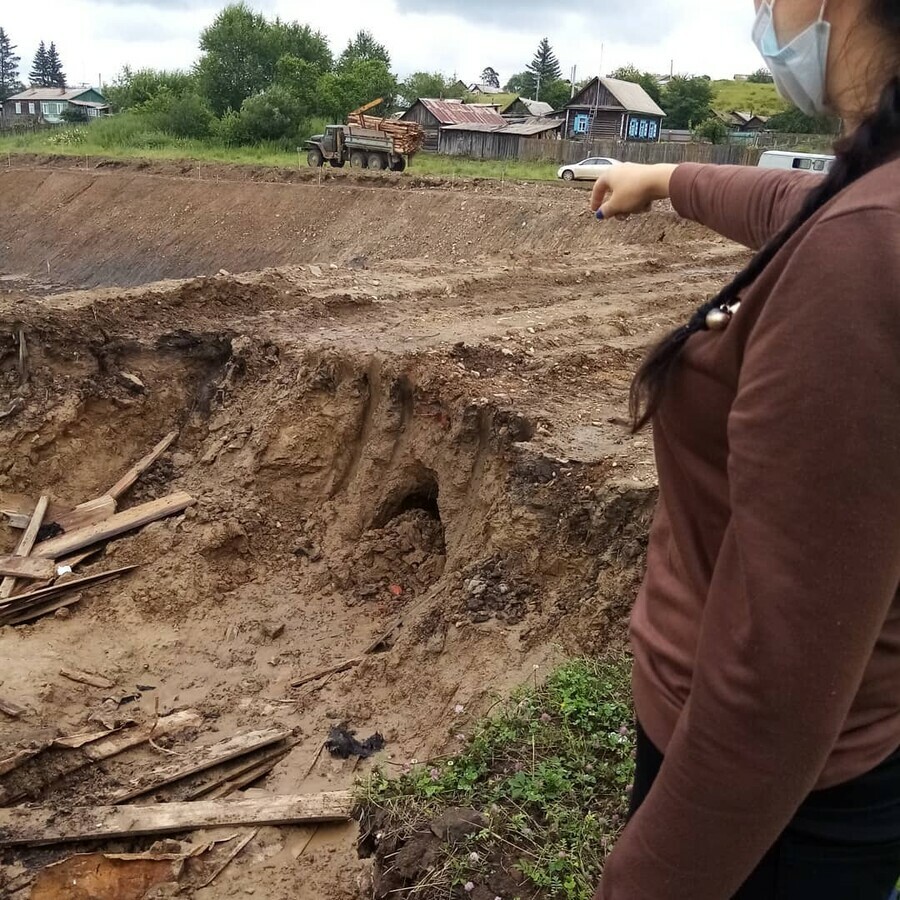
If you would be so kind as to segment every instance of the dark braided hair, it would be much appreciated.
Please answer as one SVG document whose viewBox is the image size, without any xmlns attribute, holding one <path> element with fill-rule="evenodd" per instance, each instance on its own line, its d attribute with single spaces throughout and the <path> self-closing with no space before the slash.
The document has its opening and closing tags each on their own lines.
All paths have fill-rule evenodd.
<svg viewBox="0 0 900 900">
<path fill-rule="evenodd" d="M 776 235 L 722 291 L 699 308 L 688 322 L 665 337 L 645 358 L 631 386 L 630 407 L 633 432 L 641 431 L 658 411 L 667 384 L 687 340 L 694 334 L 708 329 L 707 319 L 710 313 L 720 309 L 726 311 L 739 301 L 740 294 L 756 280 L 795 233 L 822 207 L 851 184 L 889 160 L 900 148 L 900 74 L 895 74 L 886 84 L 876 108 L 864 119 L 856 130 L 837 146 L 837 158 L 819 186 L 809 194 L 801 209 L 780 233 Z M 887 31 L 890 39 L 900 52 L 900 2 L 896 0 L 871 0 L 874 20 Z"/>
</svg>

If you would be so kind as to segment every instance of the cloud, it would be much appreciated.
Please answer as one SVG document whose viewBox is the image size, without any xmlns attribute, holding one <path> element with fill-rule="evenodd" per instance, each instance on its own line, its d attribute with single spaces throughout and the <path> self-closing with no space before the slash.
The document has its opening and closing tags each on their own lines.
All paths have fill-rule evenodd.
<svg viewBox="0 0 900 900">
<path fill-rule="evenodd" d="M 678 7 L 667 0 L 647 0 L 639 4 L 631 0 L 605 0 L 591 3 L 585 9 L 575 5 L 568 9 L 549 5 L 547 0 L 494 0 L 486 4 L 481 0 L 397 0 L 397 8 L 400 13 L 450 14 L 471 23 L 498 25 L 510 30 L 534 32 L 549 36 L 552 42 L 554 33 L 567 30 L 574 24 L 594 29 L 598 43 L 605 40 L 643 44 L 655 44 L 677 25 L 679 17 Z"/>
</svg>

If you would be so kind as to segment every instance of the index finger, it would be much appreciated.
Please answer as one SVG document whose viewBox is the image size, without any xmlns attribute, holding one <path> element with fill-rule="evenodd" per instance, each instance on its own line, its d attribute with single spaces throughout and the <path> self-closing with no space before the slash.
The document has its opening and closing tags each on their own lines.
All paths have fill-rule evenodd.
<svg viewBox="0 0 900 900">
<path fill-rule="evenodd" d="M 608 182 L 606 175 L 600 175 L 593 186 L 590 204 L 591 211 L 595 213 L 599 210 L 611 189 Z"/>
</svg>

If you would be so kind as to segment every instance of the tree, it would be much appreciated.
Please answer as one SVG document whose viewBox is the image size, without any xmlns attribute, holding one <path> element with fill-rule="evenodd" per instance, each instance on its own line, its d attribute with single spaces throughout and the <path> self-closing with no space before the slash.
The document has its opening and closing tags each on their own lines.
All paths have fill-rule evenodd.
<svg viewBox="0 0 900 900">
<path fill-rule="evenodd" d="M 332 73 L 327 73 L 321 76 L 317 84 L 318 110 L 337 122 L 342 122 L 348 113 L 371 101 L 380 97 L 385 101 L 382 109 L 386 111 L 393 107 L 398 90 L 396 79 L 388 67 L 382 60 L 372 59 L 357 61 Z"/>
<path fill-rule="evenodd" d="M 527 98 L 534 98 L 536 86 L 536 78 L 530 71 L 526 71 L 512 75 L 505 86 L 505 91 Z"/>
<path fill-rule="evenodd" d="M 554 110 L 558 110 L 566 106 L 571 98 L 571 82 L 563 80 L 558 80 L 541 87 L 541 100 L 551 105 Z"/>
<path fill-rule="evenodd" d="M 749 83 L 762 84 L 769 84 L 774 83 L 774 78 L 770 71 L 766 68 L 762 67 L 746 78 Z"/>
<path fill-rule="evenodd" d="M 770 117 L 766 124 L 767 129 L 776 132 L 796 134 L 838 134 L 840 125 L 837 121 L 827 116 L 808 116 L 793 106 L 792 108 L 786 111 Z"/>
<path fill-rule="evenodd" d="M 545 37 L 540 43 L 533 60 L 527 67 L 528 71 L 533 75 L 535 83 L 534 99 L 540 99 L 541 86 L 560 80 L 562 73 L 559 62 L 550 44 L 549 39 Z"/>
<path fill-rule="evenodd" d="M 209 27 L 202 32 L 200 44 L 202 55 L 196 70 L 200 90 L 214 112 L 220 115 L 229 109 L 240 110 L 245 100 L 264 91 L 273 84 L 278 60 L 287 54 L 308 61 L 321 73 L 330 71 L 333 61 L 326 39 L 322 34 L 296 22 L 287 23 L 277 18 L 271 22 L 241 2 L 224 8 Z"/>
<path fill-rule="evenodd" d="M 399 87 L 399 92 L 403 101 L 407 106 L 411 105 L 421 98 L 429 98 L 440 99 L 446 97 L 450 85 L 446 76 L 439 72 L 416 72 L 409 76 Z"/>
<path fill-rule="evenodd" d="M 105 90 L 105 94 L 112 107 L 117 111 L 132 109 L 148 102 L 162 93 L 167 93 L 174 97 L 179 97 L 186 94 L 198 92 L 197 79 L 192 73 L 176 70 L 171 71 L 150 69 L 133 70 L 126 65 Z"/>
<path fill-rule="evenodd" d="M 19 69 L 20 57 L 15 54 L 16 46 L 12 44 L 4 29 L 0 26 L 0 103 L 20 90 L 21 86 L 19 79 Z"/>
<path fill-rule="evenodd" d="M 29 78 L 31 85 L 35 87 L 45 87 L 50 86 L 48 82 L 49 76 L 49 60 L 45 42 L 41 41 L 38 49 L 35 55 Z"/>
<path fill-rule="evenodd" d="M 388 51 L 385 46 L 376 41 L 372 33 L 366 30 L 360 30 L 353 40 L 349 41 L 338 62 L 338 69 L 345 68 L 355 62 L 371 60 L 378 60 L 382 62 L 390 69 L 391 59 Z"/>
<path fill-rule="evenodd" d="M 240 118 L 247 138 L 253 141 L 272 140 L 294 136 L 298 132 L 303 112 L 296 98 L 282 85 L 273 85 L 265 90 L 245 100 L 241 108 Z"/>
<path fill-rule="evenodd" d="M 702 77 L 678 75 L 669 82 L 662 94 L 662 106 L 668 117 L 666 124 L 668 128 L 683 129 L 690 129 L 712 117 L 714 93 L 711 82 Z"/>
<path fill-rule="evenodd" d="M 661 106 L 662 103 L 662 89 L 656 77 L 652 73 L 639 71 L 634 65 L 625 65 L 611 72 L 609 76 L 611 78 L 634 83 L 641 85 L 654 102 Z"/>
<path fill-rule="evenodd" d="M 715 115 L 702 123 L 695 131 L 695 137 L 707 140 L 713 144 L 722 144 L 727 143 L 729 135 L 728 129 L 723 121 Z"/>
<path fill-rule="evenodd" d="M 55 42 L 51 42 L 49 50 L 47 52 L 47 79 L 49 83 L 47 86 L 58 87 L 62 89 L 66 88 L 66 78 L 58 52 L 56 47 Z"/>
<path fill-rule="evenodd" d="M 488 66 L 483 71 L 481 75 L 481 83 L 486 86 L 498 89 L 500 88 L 500 77 L 497 71 L 492 67 Z"/>
</svg>

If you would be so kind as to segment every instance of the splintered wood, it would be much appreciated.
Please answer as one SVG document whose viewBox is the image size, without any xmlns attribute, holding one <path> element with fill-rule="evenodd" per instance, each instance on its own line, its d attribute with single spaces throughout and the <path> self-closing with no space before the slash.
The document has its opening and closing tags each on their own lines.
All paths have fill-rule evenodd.
<svg viewBox="0 0 900 900">
<path fill-rule="evenodd" d="M 149 524 L 182 512 L 197 501 L 187 493 L 180 492 L 124 510 L 117 510 L 117 503 L 175 442 L 178 433 L 174 431 L 166 435 L 150 452 L 127 471 L 106 493 L 73 507 L 53 501 L 45 495 L 36 503 L 25 498 L 6 498 L 0 506 L 0 513 L 6 516 L 11 526 L 25 528 L 13 555 L 0 557 L 0 625 L 17 625 L 26 623 L 77 603 L 81 598 L 78 589 L 101 583 L 132 571 L 133 567 L 126 567 L 81 578 L 71 576 L 71 570 L 99 551 L 106 542 Z M 37 542 L 42 525 L 53 526 L 47 539 Z M 32 587 L 21 587 L 18 581 L 33 581 Z"/>
</svg>

